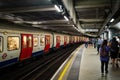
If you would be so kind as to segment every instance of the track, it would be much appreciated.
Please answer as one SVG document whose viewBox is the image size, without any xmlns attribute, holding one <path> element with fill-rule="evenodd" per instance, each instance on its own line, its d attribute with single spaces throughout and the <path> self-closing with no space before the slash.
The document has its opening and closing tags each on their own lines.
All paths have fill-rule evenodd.
<svg viewBox="0 0 120 80">
<path fill-rule="evenodd" d="M 20 66 L 16 65 L 17 66 L 12 66 L 8 68 L 5 70 L 0 71 L 0 80 L 49 80 L 55 72 L 64 61 L 72 52 L 73 51 L 81 44 L 75 44 L 77 45 L 72 45 L 66 48 L 63 48 L 62 50 L 62 48 L 56 51 L 51 53 L 51 54 L 38 57 L 38 59 L 33 61 L 29 61 L 29 62 L 24 64 L 24 66 Z"/>
</svg>

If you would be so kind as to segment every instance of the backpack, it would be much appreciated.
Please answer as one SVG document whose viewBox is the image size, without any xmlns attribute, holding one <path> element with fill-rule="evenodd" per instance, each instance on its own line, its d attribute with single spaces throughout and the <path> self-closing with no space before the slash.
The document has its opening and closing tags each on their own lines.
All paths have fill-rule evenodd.
<svg viewBox="0 0 120 80">
<path fill-rule="evenodd" d="M 114 52 L 118 52 L 119 48 L 118 46 L 118 42 L 116 41 L 117 42 L 113 42 L 111 43 L 111 47 L 110 51 Z"/>
<path fill-rule="evenodd" d="M 100 56 L 104 57 L 109 55 L 108 54 L 106 51 L 106 47 L 102 48 L 100 48 Z"/>
</svg>

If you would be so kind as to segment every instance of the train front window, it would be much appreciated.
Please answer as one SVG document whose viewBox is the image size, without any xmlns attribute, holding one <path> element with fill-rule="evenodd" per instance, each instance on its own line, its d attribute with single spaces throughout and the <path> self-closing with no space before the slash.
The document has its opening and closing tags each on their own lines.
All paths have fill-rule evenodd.
<svg viewBox="0 0 120 80">
<path fill-rule="evenodd" d="M 3 37 L 0 37 L 0 52 L 4 51 L 3 50 Z"/>
<path fill-rule="evenodd" d="M 20 46 L 19 41 L 19 37 L 9 36 L 7 39 L 7 49 L 10 50 L 15 50 L 19 49 L 19 44 Z"/>
<path fill-rule="evenodd" d="M 38 45 L 38 37 L 34 37 L 33 40 L 34 47 L 37 47 Z"/>
</svg>

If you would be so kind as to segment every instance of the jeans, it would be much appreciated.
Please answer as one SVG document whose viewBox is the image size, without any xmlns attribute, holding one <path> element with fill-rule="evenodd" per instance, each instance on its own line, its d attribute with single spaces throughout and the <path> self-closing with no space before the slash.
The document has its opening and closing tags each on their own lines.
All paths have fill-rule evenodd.
<svg viewBox="0 0 120 80">
<path fill-rule="evenodd" d="M 107 62 L 105 61 L 101 61 L 101 73 L 104 73 L 104 69 L 105 67 L 105 72 L 108 73 L 108 60 Z"/>
<path fill-rule="evenodd" d="M 97 45 L 97 50 L 99 54 L 99 51 L 100 45 Z"/>
<path fill-rule="evenodd" d="M 88 45 L 88 42 L 85 42 L 85 46 L 87 49 Z"/>
</svg>

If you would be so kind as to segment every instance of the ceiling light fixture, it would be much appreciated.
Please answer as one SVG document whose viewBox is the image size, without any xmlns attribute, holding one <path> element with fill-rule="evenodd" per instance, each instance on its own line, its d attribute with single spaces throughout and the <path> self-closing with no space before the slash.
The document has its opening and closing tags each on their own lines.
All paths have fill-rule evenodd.
<svg viewBox="0 0 120 80">
<path fill-rule="evenodd" d="M 54 6 L 58 12 L 61 12 L 61 9 L 56 5 L 54 5 Z"/>
<path fill-rule="evenodd" d="M 112 22 L 116 19 L 113 18 L 109 21 Z"/>
<path fill-rule="evenodd" d="M 85 29 L 86 32 L 98 32 L 98 29 Z"/>
<path fill-rule="evenodd" d="M 75 27 L 75 25 L 73 25 L 73 28 L 77 30 L 77 31 L 81 31 L 79 29 Z"/>
<path fill-rule="evenodd" d="M 66 19 L 64 20 L 69 21 L 69 19 L 65 16 L 63 17 Z"/>
</svg>

